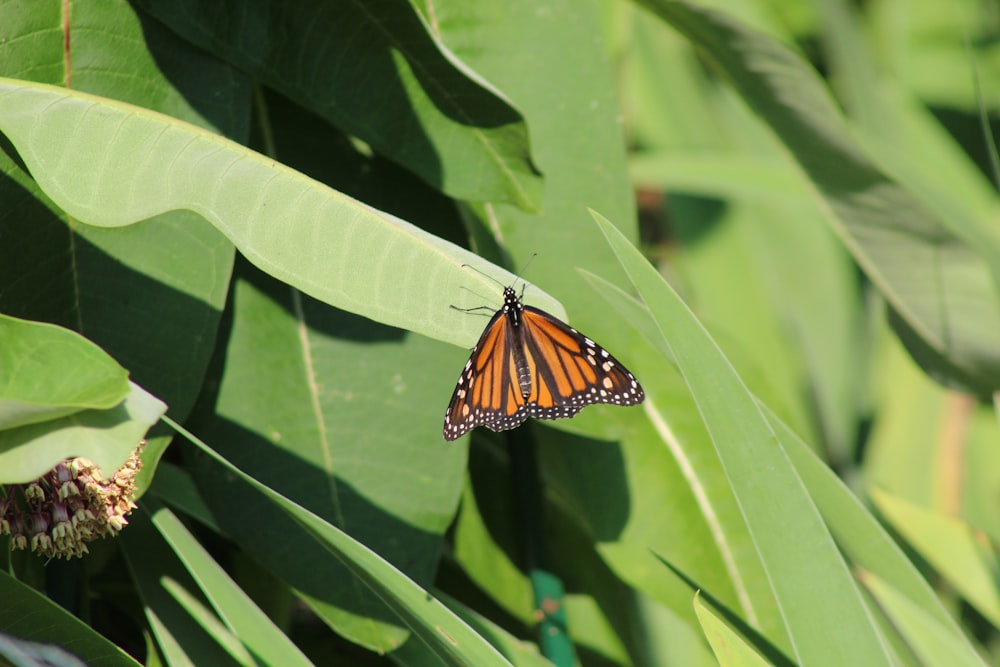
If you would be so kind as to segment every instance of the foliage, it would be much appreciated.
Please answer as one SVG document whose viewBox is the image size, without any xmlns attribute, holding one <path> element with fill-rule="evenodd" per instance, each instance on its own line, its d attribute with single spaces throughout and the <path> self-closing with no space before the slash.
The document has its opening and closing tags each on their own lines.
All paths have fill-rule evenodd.
<svg viewBox="0 0 1000 667">
<path fill-rule="evenodd" d="M 994 499 L 1000 490 L 997 419 L 989 405 L 1000 383 L 1000 260 L 991 119 L 997 100 L 996 18 L 984 7 L 919 0 L 723 3 L 425 2 L 34 1 L 0 6 L 0 485 L 26 484 L 68 457 L 86 456 L 110 474 L 145 435 L 139 504 L 119 538 L 92 543 L 86 560 L 48 563 L 14 550 L 0 576 L 0 653 L 9 659 L 54 645 L 91 664 L 549 664 L 562 618 L 581 665 L 832 664 L 976 665 L 995 661 L 1000 628 Z M 486 319 L 461 309 L 493 307 L 530 258 L 524 301 L 564 318 L 612 351 L 642 382 L 648 397 L 642 408 L 589 407 L 575 418 L 443 442 L 442 416 L 458 374 Z M 556 591 L 535 609 L 539 573 Z"/>
</svg>

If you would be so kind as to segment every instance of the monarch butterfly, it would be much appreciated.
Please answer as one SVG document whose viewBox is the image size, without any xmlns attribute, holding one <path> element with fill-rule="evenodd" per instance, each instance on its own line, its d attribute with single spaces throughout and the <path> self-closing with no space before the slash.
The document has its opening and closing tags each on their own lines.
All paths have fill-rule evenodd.
<svg viewBox="0 0 1000 667">
<path fill-rule="evenodd" d="M 530 417 L 547 420 L 574 417 L 585 405 L 604 403 L 627 406 L 639 404 L 645 399 L 643 390 L 633 375 L 602 347 L 551 315 L 531 306 L 525 306 L 512 286 L 503 289 L 504 304 L 491 318 L 463 370 L 445 414 L 443 434 L 446 441 L 454 440 L 481 424 L 494 431 L 513 429 Z"/>
</svg>

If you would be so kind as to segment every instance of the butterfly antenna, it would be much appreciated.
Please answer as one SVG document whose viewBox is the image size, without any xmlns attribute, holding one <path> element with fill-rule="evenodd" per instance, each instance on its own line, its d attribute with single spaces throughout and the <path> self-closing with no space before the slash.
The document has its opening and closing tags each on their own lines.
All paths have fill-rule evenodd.
<svg viewBox="0 0 1000 667">
<path fill-rule="evenodd" d="M 476 267 L 469 264 L 461 264 L 462 268 L 468 268 L 473 270 L 487 278 L 494 281 L 503 288 L 507 287 L 502 282 L 498 280 L 494 277 L 482 271 Z"/>
<path fill-rule="evenodd" d="M 521 280 L 522 284 L 522 288 L 519 297 L 522 301 L 526 287 L 526 283 L 523 279 L 523 275 L 532 262 L 537 256 L 537 253 L 532 253 L 531 257 L 526 261 L 517 275 L 515 281 L 515 284 L 517 280 Z"/>
<path fill-rule="evenodd" d="M 487 302 L 490 298 L 488 298 L 480 294 L 474 290 L 465 286 L 460 286 L 458 288 L 469 292 L 480 299 Z"/>
<path fill-rule="evenodd" d="M 518 274 L 519 279 L 525 273 L 527 269 L 535 258 L 537 257 L 537 253 L 532 253 L 531 257 L 527 260 Z"/>
<path fill-rule="evenodd" d="M 527 260 L 520 271 L 516 275 L 511 287 L 519 280 L 522 282 L 522 287 L 519 298 L 523 299 L 524 293 L 526 289 L 526 283 L 522 277 L 533 260 L 537 257 L 537 253 L 532 253 L 531 257 Z M 461 267 L 471 269 L 495 282 L 503 288 L 508 287 L 494 277 L 487 274 L 476 267 L 469 264 L 462 264 Z"/>
</svg>

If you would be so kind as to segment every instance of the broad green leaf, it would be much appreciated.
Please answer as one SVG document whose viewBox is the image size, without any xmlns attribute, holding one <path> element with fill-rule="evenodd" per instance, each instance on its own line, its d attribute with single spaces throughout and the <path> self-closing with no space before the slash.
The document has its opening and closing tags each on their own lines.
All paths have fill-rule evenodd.
<svg viewBox="0 0 1000 667">
<path fill-rule="evenodd" d="M 640 153 L 630 158 L 629 165 L 634 180 L 640 185 L 722 199 L 736 198 L 784 206 L 809 204 L 808 195 L 801 177 L 787 162 L 765 157 L 718 150 L 682 151 L 667 149 L 661 151 Z"/>
<path fill-rule="evenodd" d="M 133 667 L 139 664 L 120 648 L 35 590 L 13 578 L 8 572 L 0 572 L 0 620 L 0 631 L 12 637 L 59 646 L 91 665 L 102 667 Z"/>
<path fill-rule="evenodd" d="M 977 34 L 988 34 L 995 29 L 995 17 L 990 6 L 971 3 L 962 6 L 962 11 L 955 11 L 955 7 L 928 0 L 913 3 L 894 3 L 881 7 L 872 7 L 866 18 L 865 27 L 879 47 L 878 55 L 891 63 L 906 87 L 929 107 L 954 108 L 973 115 L 979 112 L 979 103 L 983 102 L 986 108 L 994 108 L 998 101 L 996 88 L 987 83 L 996 79 L 1000 64 L 996 42 L 974 39 Z"/>
<path fill-rule="evenodd" d="M 967 600 L 996 627 L 1000 628 L 1000 592 L 997 588 L 997 582 L 1000 577 L 1000 564 L 985 535 L 975 533 L 967 524 L 956 518 L 922 508 L 890 494 L 873 489 L 870 494 L 876 506 L 893 528 Z"/>
<path fill-rule="evenodd" d="M 446 663 L 457 665 L 506 666 L 510 664 L 490 645 L 436 599 L 377 554 L 307 509 L 267 487 L 235 467 L 191 435 L 184 433 L 202 452 L 235 476 L 249 484 L 284 511 L 322 546 L 342 562 L 358 582 L 368 587 L 381 598 L 390 609 Z M 181 432 L 185 432 L 179 426 L 174 425 Z"/>
<path fill-rule="evenodd" d="M 458 503 L 467 449 L 444 442 L 441 432 L 444 406 L 461 367 L 463 352 L 432 340 L 377 324 L 316 302 L 242 265 L 231 300 L 233 317 L 212 418 L 202 420 L 198 433 L 220 453 L 253 477 L 318 514 L 405 571 L 413 580 L 429 585 L 436 567 L 441 540 Z M 384 630 L 396 620 L 367 589 L 358 585 L 341 565 L 275 507 L 260 507 L 257 492 L 245 485 L 220 482 L 218 467 L 194 468 L 200 492 L 212 508 L 223 531 L 257 561 L 291 586 L 339 633 L 367 647 L 388 652 L 401 642 L 399 628 Z"/>
<path fill-rule="evenodd" d="M 840 96 L 847 112 L 866 144 L 884 165 L 907 184 L 911 192 L 925 200 L 946 222 L 969 234 L 982 233 L 997 238 L 988 221 L 996 212 L 998 204 L 995 188 L 966 151 L 927 107 L 927 99 L 917 97 L 900 79 L 906 73 L 899 70 L 889 71 L 881 52 L 888 44 L 876 40 L 885 36 L 903 59 L 913 57 L 921 49 L 904 47 L 909 36 L 888 33 L 917 29 L 911 22 L 921 11 L 918 7 L 930 8 L 938 3 L 924 2 L 915 4 L 909 20 L 895 27 L 873 12 L 865 26 L 861 26 L 858 8 L 840 0 L 825 0 L 818 4 L 824 15 L 824 46 L 829 57 L 833 85 Z M 977 64 L 973 54 L 980 45 L 968 43 L 964 34 L 951 34 L 952 46 L 963 53 L 965 61 L 947 75 L 952 79 L 974 82 Z M 935 31 L 945 29 L 941 22 L 965 12 L 950 12 L 945 9 L 932 19 Z M 981 9 L 969 4 L 966 8 L 970 21 Z M 984 251 L 990 241 L 984 239 Z M 955 76 L 956 71 L 969 76 Z M 949 39 L 943 33 L 942 43 Z"/>
<path fill-rule="evenodd" d="M 632 2 L 623 6 L 630 15 L 623 40 L 627 40 L 628 50 L 621 55 L 615 54 L 612 61 L 624 69 L 619 76 L 618 86 L 622 89 L 622 111 L 625 116 L 630 141 L 635 147 L 631 158 L 642 159 L 647 153 L 674 152 L 687 153 L 691 148 L 716 149 L 726 141 L 721 120 L 701 106 L 710 90 L 705 86 L 704 67 L 685 40 Z"/>
<path fill-rule="evenodd" d="M 600 215 L 593 215 L 649 308 L 686 381 L 719 456 L 766 572 L 792 645 L 792 656 L 801 663 L 832 661 L 839 664 L 890 664 L 889 656 L 844 561 L 768 422 L 731 366 L 688 309 L 640 254 Z M 842 636 L 851 636 L 852 642 L 842 642 Z"/>
<path fill-rule="evenodd" d="M 459 284 L 486 294 L 497 291 L 495 282 L 462 266 L 469 263 L 508 285 L 515 279 L 480 259 L 395 217 L 377 211 L 235 143 L 172 118 L 114 101 L 43 85 L 0 79 L 0 129 L 10 140 L 45 193 L 70 214 L 87 223 L 105 227 L 124 226 L 177 209 L 191 209 L 220 229 L 248 259 L 270 274 L 323 301 L 380 322 L 406 328 L 440 340 L 467 346 L 477 338 L 483 323 L 449 307 L 449 296 Z M 536 291 L 530 297 L 555 315 L 563 312 L 557 304 Z M 380 248 L 379 257 L 373 261 L 365 248 Z"/>
<path fill-rule="evenodd" d="M 379 0 L 358 4 L 344 0 L 321 0 L 307 4 L 266 1 L 252 4 L 197 0 L 165 4 L 143 0 L 137 4 L 191 42 L 215 54 L 330 121 L 348 134 L 359 137 L 374 149 L 414 171 L 432 185 L 457 198 L 476 201 L 508 201 L 526 209 L 537 209 L 543 183 L 530 158 L 527 127 L 516 108 L 497 90 L 443 47 L 434 31 L 408 3 Z"/>
<path fill-rule="evenodd" d="M 96 345 L 78 334 L 58 326 L 22 320 L 0 314 L 0 397 L 0 430 L 45 421 L 72 414 L 85 409 L 111 409 L 129 394 L 128 373 Z"/>
<path fill-rule="evenodd" d="M 614 346 L 617 329 L 593 307 L 585 288 L 571 268 L 581 266 L 623 285 L 619 267 L 585 214 L 587 205 L 603 211 L 623 226 L 629 238 L 636 238 L 635 204 L 627 172 L 617 100 L 609 66 L 600 47 L 600 31 L 594 7 L 567 0 L 548 2 L 541 11 L 536 0 L 482 0 L 473 3 L 457 0 L 438 2 L 414 1 L 428 23 L 435 25 L 441 41 L 462 60 L 502 90 L 522 112 L 531 129 L 532 155 L 545 177 L 545 193 L 537 216 L 507 205 L 475 207 L 476 225 L 495 242 L 501 242 L 508 267 L 520 271 L 534 255 L 525 276 L 559 297 L 572 316 L 569 322 L 622 357 Z M 527 294 L 526 302 L 548 311 L 546 305 Z M 476 290 L 483 294 L 498 294 L 496 286 Z M 490 253 L 484 242 L 478 246 L 481 253 Z"/>
<path fill-rule="evenodd" d="M 694 608 L 704 633 L 712 647 L 716 657 L 722 667 L 760 667 L 770 664 L 743 639 L 738 632 L 717 615 L 702 600 L 700 596 L 696 595 L 694 601 Z"/>
<path fill-rule="evenodd" d="M 492 475 L 486 479 L 489 485 L 480 489 L 478 498 L 471 477 L 465 487 L 455 525 L 454 540 L 454 556 L 464 573 L 502 609 L 524 623 L 529 623 L 532 609 L 532 589 L 527 574 L 520 569 L 509 549 L 503 549 L 503 543 L 513 543 L 514 535 L 510 524 L 512 520 L 507 499 L 498 489 L 507 479 Z M 477 448 L 470 457 L 470 475 L 478 469 L 493 471 L 499 468 L 500 462 L 489 460 L 486 455 L 493 454 L 493 449 Z M 504 517 L 508 520 L 502 526 L 490 525 L 487 521 L 492 517 Z"/>
<path fill-rule="evenodd" d="M 145 510 L 150 513 L 152 522 L 195 581 L 215 611 L 232 633 L 243 642 L 246 647 L 256 658 L 273 665 L 308 665 L 312 664 L 291 641 L 273 623 L 236 584 L 171 511 L 155 502 L 150 507 L 148 501 Z"/>
<path fill-rule="evenodd" d="M 946 627 L 923 607 L 877 576 L 868 572 L 861 572 L 861 580 L 895 626 L 907 641 L 911 649 L 926 666 L 946 665 L 957 667 L 981 667 L 986 664 L 962 637 L 957 637 L 951 628 Z"/>
<path fill-rule="evenodd" d="M 152 425 L 156 423 L 167 409 L 163 403 L 136 385 L 130 384 L 131 391 L 124 401 L 109 410 L 88 409 L 57 419 L 0 431 L 0 483 L 26 483 L 38 478 L 64 459 L 84 456 L 94 462 L 107 476 L 121 467 L 136 448 Z"/>
<path fill-rule="evenodd" d="M 28 319 L 52 322 L 83 333 L 124 366 L 136 382 L 169 404 L 172 417 L 185 419 L 202 385 L 225 299 L 235 249 L 220 232 L 190 211 L 174 211 L 126 228 L 106 229 L 80 224 L 48 199 L 26 171 L 5 154 L 0 154 L 0 206 L 6 213 L 0 234 L 14 243 L 0 243 L 0 311 Z M 75 3 L 70 11 L 58 2 L 31 2 L 0 5 L 0 27 L 4 56 L 0 61 L 0 74 L 67 87 L 153 109 L 245 142 L 250 118 L 250 82 L 243 74 L 177 38 L 164 27 L 137 14 L 133 6 L 123 2 Z M 147 438 L 142 477 L 153 473 L 155 454 L 166 446 L 166 438 L 156 429 Z"/>
<path fill-rule="evenodd" d="M 775 133 L 817 187 L 832 227 L 891 305 L 894 327 L 922 367 L 944 380 L 964 384 L 986 394 L 996 385 L 1000 370 L 1000 346 L 995 333 L 1000 327 L 1000 305 L 993 270 L 980 254 L 981 250 L 959 235 L 919 199 L 883 173 L 852 138 L 846 124 L 820 79 L 801 58 L 772 38 L 745 27 L 722 14 L 679 2 L 649 0 L 643 3 L 691 40 Z M 996 238 L 985 250 L 995 257 Z"/>
</svg>

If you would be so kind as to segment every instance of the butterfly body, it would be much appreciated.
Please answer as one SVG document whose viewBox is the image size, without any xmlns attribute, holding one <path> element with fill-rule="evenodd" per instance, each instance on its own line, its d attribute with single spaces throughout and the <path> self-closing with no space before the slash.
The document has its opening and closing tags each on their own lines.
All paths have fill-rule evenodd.
<svg viewBox="0 0 1000 667">
<path fill-rule="evenodd" d="M 604 349 L 563 322 L 539 309 L 524 305 L 512 287 L 505 287 L 503 305 L 491 318 L 461 374 L 446 413 L 443 433 L 446 440 L 454 440 L 479 425 L 498 431 L 514 428 L 529 418 L 553 419 L 574 417 L 584 406 L 596 403 L 635 405 L 645 400 L 643 390 L 632 374 Z"/>
</svg>

